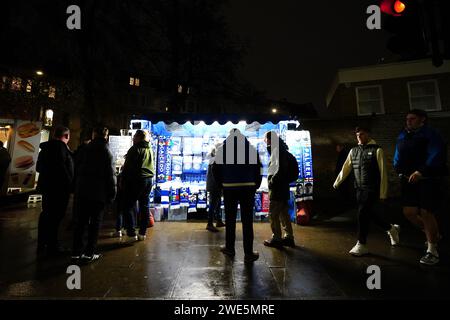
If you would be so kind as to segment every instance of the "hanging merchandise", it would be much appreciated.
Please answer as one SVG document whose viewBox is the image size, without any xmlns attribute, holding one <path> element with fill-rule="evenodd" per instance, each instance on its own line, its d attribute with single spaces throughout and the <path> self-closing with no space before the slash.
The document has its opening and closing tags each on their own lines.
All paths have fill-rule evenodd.
<svg viewBox="0 0 450 320">
<path fill-rule="evenodd" d="M 262 193 L 260 192 L 256 192 L 255 195 L 255 213 L 258 217 L 259 216 L 266 214 L 262 212 Z"/>
<path fill-rule="evenodd" d="M 192 154 L 195 155 L 202 155 L 203 149 L 203 138 L 201 137 L 195 137 L 197 138 L 192 138 Z"/>
<path fill-rule="evenodd" d="M 180 137 L 172 137 L 170 147 L 170 153 L 173 155 L 180 155 L 182 152 L 182 138 Z"/>
<path fill-rule="evenodd" d="M 197 194 L 193 193 L 192 192 L 189 196 L 189 202 L 188 213 L 193 213 L 197 212 Z"/>
<path fill-rule="evenodd" d="M 178 155 L 172 157 L 172 175 L 181 175 L 183 172 L 183 157 Z"/>
<path fill-rule="evenodd" d="M 302 201 L 312 200 L 313 179 L 311 153 L 311 143 L 308 131 L 298 131 L 299 123 L 295 121 L 281 121 L 275 124 L 270 122 L 262 123 L 241 121 L 234 123 L 230 121 L 225 123 L 214 122 L 209 124 L 202 121 L 178 123 L 173 121 L 168 124 L 161 121 L 154 123 L 144 120 L 133 120 L 132 130 L 143 125 L 152 135 L 152 144 L 156 157 L 156 165 L 155 188 L 160 191 L 156 193 L 152 192 L 151 201 L 155 207 L 164 208 L 164 216 L 172 220 L 187 219 L 187 212 L 192 213 L 207 209 L 208 203 L 206 188 L 206 178 L 211 156 L 211 151 L 218 143 L 222 143 L 229 134 L 231 129 L 238 128 L 248 139 L 251 145 L 257 149 L 262 165 L 262 181 L 255 196 L 255 215 L 267 216 L 269 211 L 269 204 L 267 174 L 268 164 L 270 159 L 264 137 L 267 132 L 272 130 L 276 131 L 289 147 L 289 151 L 296 157 L 299 167 L 299 177 L 296 184 L 291 184 L 291 190 L 295 191 L 295 200 L 297 204 Z M 291 200 L 290 213 L 292 217 L 297 210 L 293 210 Z M 191 215 L 192 219 L 203 215 Z M 154 218 L 158 218 L 155 210 Z"/>
<path fill-rule="evenodd" d="M 180 194 L 179 192 L 180 200 L 180 206 L 183 207 L 189 207 L 189 187 L 184 186 L 180 188 Z"/>
<path fill-rule="evenodd" d="M 164 183 L 160 185 L 161 191 L 161 204 L 163 208 L 169 208 L 170 203 L 171 189 L 170 184 L 166 183 Z"/>
<path fill-rule="evenodd" d="M 202 190 L 204 189 L 200 190 L 199 191 L 197 201 L 197 209 L 203 209 L 207 208 L 207 194 L 206 190 Z"/>
</svg>

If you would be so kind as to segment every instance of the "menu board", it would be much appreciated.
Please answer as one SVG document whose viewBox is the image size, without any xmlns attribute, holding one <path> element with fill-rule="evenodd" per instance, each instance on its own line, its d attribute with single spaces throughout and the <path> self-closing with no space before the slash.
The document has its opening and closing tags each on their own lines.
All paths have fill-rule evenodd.
<svg viewBox="0 0 450 320">
<path fill-rule="evenodd" d="M 41 122 L 34 122 L 18 120 L 16 129 L 14 143 L 8 187 L 25 188 L 33 188 L 34 186 L 36 175 L 36 165 L 39 152 L 39 146 L 41 139 Z"/>
<path fill-rule="evenodd" d="M 109 147 L 111 152 L 113 156 L 113 163 L 114 163 L 116 167 L 122 167 L 125 161 L 125 156 L 132 145 L 132 138 L 129 136 L 109 136 Z"/>
</svg>

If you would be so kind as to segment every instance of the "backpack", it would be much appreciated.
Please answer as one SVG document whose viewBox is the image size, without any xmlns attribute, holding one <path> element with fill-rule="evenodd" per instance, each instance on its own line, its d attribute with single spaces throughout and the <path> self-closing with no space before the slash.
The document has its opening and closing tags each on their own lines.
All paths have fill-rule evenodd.
<svg viewBox="0 0 450 320">
<path fill-rule="evenodd" d="M 286 177 L 289 182 L 290 183 L 294 182 L 298 179 L 299 175 L 299 172 L 298 163 L 296 159 L 290 152 L 286 151 L 286 165 L 287 163 L 286 170 Z"/>
</svg>

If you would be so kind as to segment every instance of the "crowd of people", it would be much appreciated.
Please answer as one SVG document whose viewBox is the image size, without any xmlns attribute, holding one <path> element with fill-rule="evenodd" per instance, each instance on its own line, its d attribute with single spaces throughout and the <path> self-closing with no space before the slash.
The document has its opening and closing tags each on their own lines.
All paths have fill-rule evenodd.
<svg viewBox="0 0 450 320">
<path fill-rule="evenodd" d="M 58 230 L 67 208 L 70 194 L 74 192 L 74 218 L 72 260 L 90 262 L 100 258 L 96 246 L 104 209 L 115 200 L 119 211 L 115 236 L 123 237 L 122 228 L 130 241 L 145 241 L 148 227 L 152 225 L 149 197 L 155 172 L 155 158 L 146 132 L 138 129 L 133 137 L 133 145 L 128 151 L 123 168 L 116 180 L 113 158 L 108 148 L 108 128 L 100 127 L 93 130 L 91 140 L 86 140 L 73 156 L 67 145 L 70 138 L 69 128 L 57 127 L 53 139 L 42 144 L 37 164 L 39 175 L 38 190 L 43 196 L 42 212 L 39 219 L 38 236 L 38 252 L 53 255 L 65 254 L 58 241 Z M 250 263 L 258 259 L 259 255 L 254 249 L 253 214 L 255 194 L 261 183 L 263 176 L 262 165 L 256 150 L 238 129 L 232 129 L 228 137 L 211 151 L 207 175 L 207 189 L 210 201 L 209 205 L 207 231 L 218 232 L 218 228 L 225 227 L 225 244 L 220 249 L 224 255 L 235 257 L 236 223 L 239 203 L 243 232 L 244 262 Z M 435 215 L 439 199 L 440 184 L 446 173 L 446 148 L 443 140 L 438 133 L 426 124 L 427 114 L 421 110 L 411 110 L 407 115 L 405 128 L 398 137 L 393 165 L 401 180 L 403 214 L 426 234 L 427 250 L 420 263 L 430 265 L 440 262 L 437 247 L 440 237 L 439 228 Z M 392 246 L 399 244 L 400 227 L 382 215 L 376 203 L 387 200 L 388 190 L 388 169 L 383 149 L 372 139 L 369 128 L 357 127 L 355 132 L 358 145 L 350 150 L 340 161 L 334 188 L 340 187 L 349 176 L 353 174 L 358 212 L 358 226 L 357 243 L 349 252 L 355 256 L 361 256 L 369 253 L 367 242 L 371 222 L 375 223 L 388 234 Z M 266 133 L 264 140 L 270 155 L 268 171 L 268 183 L 270 203 L 269 216 L 272 237 L 264 241 L 265 246 L 276 248 L 295 247 L 295 239 L 289 212 L 290 185 L 293 181 L 292 174 L 292 157 L 287 146 L 274 130 Z M 223 194 L 225 211 L 225 223 L 221 217 L 221 198 Z M 87 229 L 87 242 L 83 241 Z"/>
</svg>

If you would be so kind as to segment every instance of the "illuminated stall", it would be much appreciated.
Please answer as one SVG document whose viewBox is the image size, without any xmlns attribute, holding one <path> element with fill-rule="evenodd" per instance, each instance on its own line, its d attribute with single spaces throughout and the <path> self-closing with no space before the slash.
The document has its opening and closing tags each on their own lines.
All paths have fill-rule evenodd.
<svg viewBox="0 0 450 320">
<path fill-rule="evenodd" d="M 131 144 L 131 137 L 137 129 L 141 129 L 146 131 L 150 134 L 152 147 L 156 158 L 156 173 L 154 187 L 151 196 L 152 208 L 156 220 L 182 221 L 205 216 L 207 208 L 206 175 L 209 162 L 209 154 L 215 144 L 223 142 L 232 128 L 238 128 L 258 151 L 264 170 L 263 181 L 255 196 L 255 218 L 263 220 L 267 217 L 269 204 L 267 180 L 267 173 L 269 157 L 264 140 L 264 133 L 274 129 L 286 143 L 290 151 L 297 159 L 299 166 L 299 176 L 297 181 L 291 184 L 290 214 L 293 221 L 298 221 L 297 213 L 304 203 L 312 201 L 313 180 L 310 133 L 305 130 L 300 130 L 299 122 L 291 120 L 272 122 L 255 121 L 251 122 L 241 121 L 220 123 L 216 121 L 207 122 L 203 121 L 187 121 L 183 123 L 166 121 L 131 120 L 130 130 L 122 130 L 123 137 L 111 137 L 110 142 L 118 169 L 123 162 L 126 151 Z"/>
</svg>

